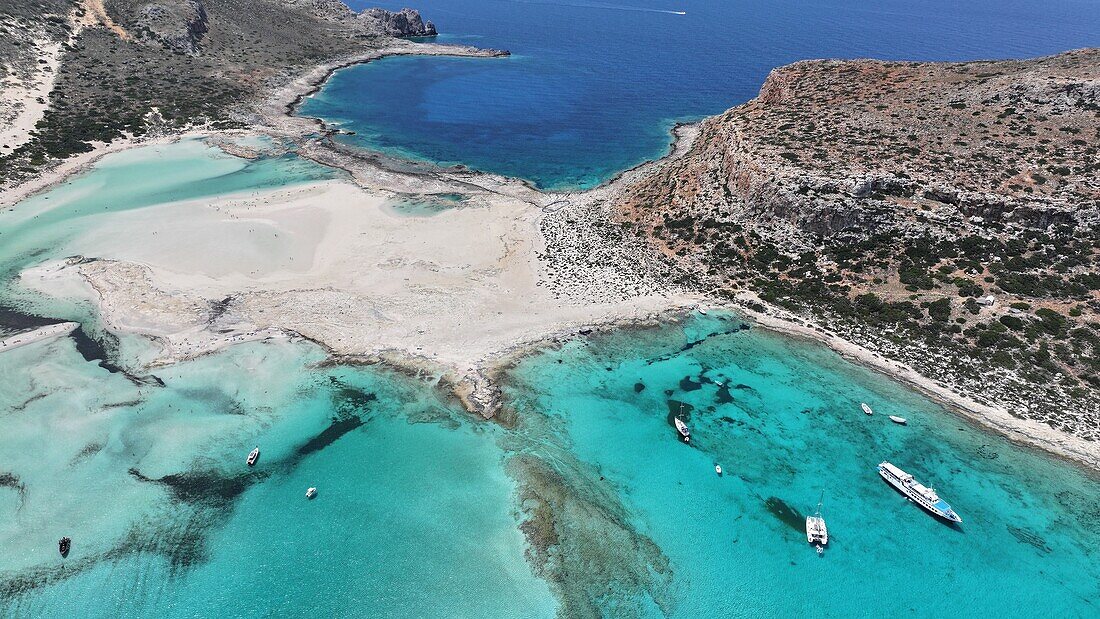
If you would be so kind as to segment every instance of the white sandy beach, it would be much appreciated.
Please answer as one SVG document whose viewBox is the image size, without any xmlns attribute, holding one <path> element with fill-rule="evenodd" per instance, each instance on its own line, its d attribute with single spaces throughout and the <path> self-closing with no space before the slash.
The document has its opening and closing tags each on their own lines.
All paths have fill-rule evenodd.
<svg viewBox="0 0 1100 619">
<path fill-rule="evenodd" d="M 572 303 L 554 299 L 547 289 L 537 285 L 541 244 L 536 221 L 541 211 L 521 201 L 503 199 L 420 217 L 403 215 L 386 205 L 391 199 L 341 180 L 267 192 L 172 204 L 119 213 L 75 240 L 67 250 L 101 260 L 80 264 L 51 264 L 24 272 L 23 284 L 47 293 L 72 294 L 74 277 L 88 283 L 87 293 L 100 305 L 105 321 L 116 330 L 161 338 L 168 344 L 162 363 L 207 352 L 218 340 L 209 331 L 212 303 L 232 296 L 227 311 L 217 319 L 219 329 L 231 324 L 238 335 L 271 329 L 296 333 L 325 345 L 336 354 L 361 356 L 390 351 L 431 360 L 462 374 L 474 370 L 489 355 L 552 332 L 632 316 L 644 316 L 690 300 L 646 295 L 624 303 Z"/>
</svg>

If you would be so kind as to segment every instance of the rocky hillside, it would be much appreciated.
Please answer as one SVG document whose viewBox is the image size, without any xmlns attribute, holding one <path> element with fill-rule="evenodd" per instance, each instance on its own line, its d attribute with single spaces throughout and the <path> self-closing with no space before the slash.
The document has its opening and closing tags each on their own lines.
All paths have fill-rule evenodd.
<svg viewBox="0 0 1100 619">
<path fill-rule="evenodd" d="M 48 64 L 43 50 L 58 50 L 59 65 L 46 98 L 47 109 L 36 122 L 32 139 L 0 149 L 0 183 L 13 183 L 34 173 L 53 161 L 90 150 L 95 142 L 109 142 L 122 136 L 177 129 L 198 123 L 221 128 L 235 125 L 259 94 L 308 67 L 388 41 L 391 36 L 434 34 L 434 25 L 424 23 L 416 11 L 405 10 L 397 14 L 375 10 L 357 14 L 338 0 L 30 0 L 0 5 L 0 51 L 7 73 L 2 94 L 20 94 L 7 86 L 23 75 L 29 84 L 40 66 Z M 21 107 L 17 102 L 0 106 L 0 113 L 14 117 Z"/>
<path fill-rule="evenodd" d="M 873 347 L 973 396 L 1090 439 L 1100 439 L 1100 54 L 1091 48 L 1033 60 L 950 64 L 861 61 L 808 61 L 773 70 L 756 99 L 704 122 L 690 151 L 622 191 L 615 207 L 620 221 L 654 243 L 690 274 L 688 283 L 725 297 L 752 292 L 764 300 L 823 322 L 850 339 Z"/>
</svg>

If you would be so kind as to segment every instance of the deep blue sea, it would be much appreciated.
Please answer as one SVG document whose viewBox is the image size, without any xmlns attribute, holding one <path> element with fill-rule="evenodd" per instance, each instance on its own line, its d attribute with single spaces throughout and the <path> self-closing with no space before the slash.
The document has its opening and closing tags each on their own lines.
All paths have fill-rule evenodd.
<svg viewBox="0 0 1100 619">
<path fill-rule="evenodd" d="M 671 124 L 714 114 L 754 97 L 771 68 L 802 59 L 830 57 L 929 60 L 959 60 L 1029 57 L 1100 44 L 1100 7 L 1095 0 L 705 0 L 533 1 L 511 0 L 422 0 L 418 2 L 350 0 L 351 7 L 381 6 L 395 10 L 411 3 L 440 28 L 438 41 L 508 49 L 515 55 L 505 59 L 395 58 L 339 71 L 323 91 L 306 102 L 301 113 L 322 117 L 358 134 L 341 139 L 392 154 L 444 163 L 463 163 L 474 168 L 525 178 L 549 189 L 591 187 L 628 168 L 667 152 Z"/>
</svg>

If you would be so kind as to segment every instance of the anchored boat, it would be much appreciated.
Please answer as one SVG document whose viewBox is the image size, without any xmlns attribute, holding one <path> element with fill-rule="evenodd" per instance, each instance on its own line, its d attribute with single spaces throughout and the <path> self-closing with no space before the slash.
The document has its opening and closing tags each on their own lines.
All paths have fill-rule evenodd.
<svg viewBox="0 0 1100 619">
<path fill-rule="evenodd" d="M 890 414 L 889 419 L 893 422 L 900 425 L 906 425 L 908 421 L 904 418 L 899 416 L 891 415 Z"/>
<path fill-rule="evenodd" d="M 68 537 L 62 537 L 59 541 L 59 551 L 62 557 L 66 557 L 69 553 L 71 546 L 71 539 Z"/>
<path fill-rule="evenodd" d="M 808 543 L 815 546 L 819 555 L 823 554 L 823 548 L 828 542 L 828 534 L 826 525 L 821 513 L 823 498 L 823 493 L 815 514 L 806 518 L 806 531 Z"/>
<path fill-rule="evenodd" d="M 873 415 L 873 411 L 870 406 L 866 403 L 861 403 L 861 407 L 863 411 L 866 415 Z"/>
<path fill-rule="evenodd" d="M 884 461 L 878 467 L 880 475 L 889 483 L 913 501 L 929 512 L 950 522 L 961 523 L 961 519 L 948 503 L 939 497 L 935 490 L 925 486 L 916 481 L 913 476 L 905 472 L 891 463 Z"/>
<path fill-rule="evenodd" d="M 315 487 L 309 487 L 307 490 L 305 495 L 307 499 L 311 499 L 315 496 L 317 492 L 317 488 Z"/>
<path fill-rule="evenodd" d="M 260 453 L 259 447 L 257 447 L 250 452 L 247 458 L 247 462 L 248 466 L 253 466 L 256 462 Z"/>
<path fill-rule="evenodd" d="M 683 438 L 684 442 L 689 442 L 690 438 L 690 431 L 684 422 L 677 416 L 674 420 L 674 424 L 676 428 L 679 433 Z"/>
</svg>

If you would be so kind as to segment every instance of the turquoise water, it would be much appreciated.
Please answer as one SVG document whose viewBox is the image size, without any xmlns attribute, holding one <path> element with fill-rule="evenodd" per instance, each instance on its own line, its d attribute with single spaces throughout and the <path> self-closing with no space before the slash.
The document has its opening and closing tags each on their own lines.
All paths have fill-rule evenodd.
<svg viewBox="0 0 1100 619">
<path fill-rule="evenodd" d="M 959 60 L 1030 57 L 1100 44 L 1100 13 L 1094 0 L 877 0 L 745 0 L 737 2 L 665 0 L 634 0 L 627 2 L 484 0 L 423 0 L 415 6 L 442 31 L 439 41 L 508 49 L 515 55 L 506 59 L 393 58 L 339 71 L 320 93 L 305 101 L 300 113 L 324 118 L 357 133 L 339 140 L 411 158 L 453 164 L 529 179 L 545 189 L 588 187 L 667 151 L 671 124 L 718 113 L 755 96 L 770 69 L 801 59 L 866 57 L 906 60 Z M 404 2 L 352 0 L 352 7 L 377 6 L 400 10 Z"/>
<path fill-rule="evenodd" d="M 91 320 L 85 308 L 39 297 L 19 289 L 14 278 L 21 270 L 50 260 L 68 257 L 69 244 L 76 236 L 100 228 L 110 231 L 110 215 L 124 211 L 188 200 L 263 190 L 338 177 L 339 172 L 291 154 L 249 160 L 229 155 L 201 140 L 189 139 L 176 143 L 136 148 L 104 157 L 88 171 L 0 213 L 0 305 L 14 306 L 31 313 L 48 314 L 56 319 Z M 0 316 L 0 332 L 5 328 Z"/>
<path fill-rule="evenodd" d="M 1017 616 L 1021 608 L 1043 609 L 1052 616 L 1085 617 L 1100 613 L 1100 483 L 1069 467 L 989 435 L 880 376 L 847 363 L 827 349 L 714 318 L 578 341 L 523 361 L 511 374 L 510 396 L 534 443 L 552 442 L 554 447 L 533 450 L 559 462 L 561 445 L 581 464 L 562 467 L 587 480 L 575 486 L 611 489 L 628 513 L 628 527 L 661 549 L 650 565 L 668 564 L 667 575 L 623 604 L 643 615 L 659 616 L 658 607 L 675 617 L 730 616 L 961 616 L 972 617 Z M 938 490 L 965 519 L 957 528 L 932 518 L 885 484 L 875 470 L 881 460 L 889 460 Z M 806 542 L 803 518 L 814 511 L 822 491 L 831 544 L 821 559 Z M 682 403 L 693 435 L 690 447 L 679 441 L 667 415 Z M 908 417 L 909 426 L 891 424 L 888 413 Z M 876 408 L 871 418 L 859 410 L 864 400 Z M 714 464 L 722 464 L 724 476 L 715 475 Z"/>
<path fill-rule="evenodd" d="M 475 422 L 421 383 L 381 370 L 348 368 L 316 369 L 322 355 L 310 345 L 252 344 L 159 371 L 164 388 L 141 387 L 82 362 L 66 339 L 0 356 L 0 374 L 9 379 L 0 393 L 5 431 L 0 443 L 0 462 L 18 481 L 0 489 L 0 535 L 6 548 L 0 568 L 0 616 L 144 617 L 149 616 L 352 616 L 366 613 L 377 616 L 552 616 L 555 605 L 546 584 L 534 578 L 524 559 L 524 543 L 513 516 L 513 483 L 502 470 L 495 426 Z M 56 541 L 63 533 L 73 537 L 73 550 L 64 562 L 57 556 Z M 256 467 L 246 467 L 244 457 L 255 444 L 263 448 Z M 310 485 L 320 489 L 312 501 L 303 496 Z M 27 378 L 25 368 L 35 367 L 39 376 Z M 15 411 L 12 403 L 37 398 Z"/>
</svg>

